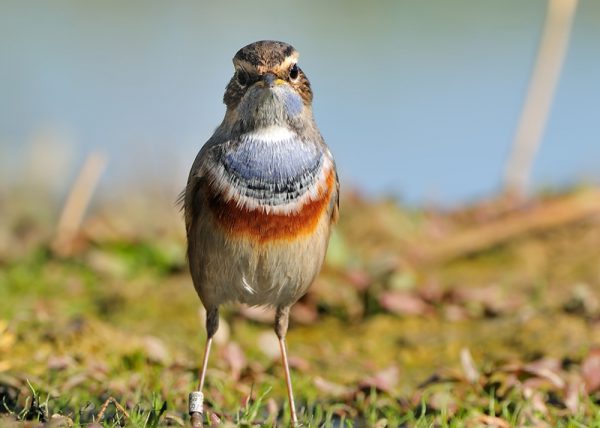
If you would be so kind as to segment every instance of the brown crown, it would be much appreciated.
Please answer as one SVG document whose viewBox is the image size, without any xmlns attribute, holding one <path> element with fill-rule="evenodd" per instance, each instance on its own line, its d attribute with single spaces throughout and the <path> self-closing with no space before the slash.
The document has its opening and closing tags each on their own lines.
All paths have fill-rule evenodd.
<svg viewBox="0 0 600 428">
<path fill-rule="evenodd" d="M 274 69 L 286 62 L 297 59 L 298 54 L 294 47 L 284 42 L 265 40 L 255 42 L 241 48 L 235 55 L 233 59 L 234 64 L 238 64 L 243 65 L 243 62 L 256 69 Z"/>
</svg>

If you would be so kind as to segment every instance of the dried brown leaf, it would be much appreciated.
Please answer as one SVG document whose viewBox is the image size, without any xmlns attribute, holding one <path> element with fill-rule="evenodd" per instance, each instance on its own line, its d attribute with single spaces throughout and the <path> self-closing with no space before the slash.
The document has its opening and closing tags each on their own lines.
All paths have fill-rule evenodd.
<svg viewBox="0 0 600 428">
<path fill-rule="evenodd" d="M 143 339 L 143 344 L 144 350 L 149 361 L 160 364 L 167 366 L 171 360 L 171 356 L 167 348 L 162 340 L 154 336 L 145 336 Z"/>
<path fill-rule="evenodd" d="M 600 388 L 600 349 L 592 349 L 588 354 L 583 361 L 581 367 L 581 371 L 583 379 L 585 383 L 585 387 L 588 394 L 596 391 Z"/>
<path fill-rule="evenodd" d="M 378 372 L 372 376 L 366 378 L 359 383 L 361 388 L 371 388 L 373 387 L 381 391 L 390 392 L 398 384 L 399 378 L 399 368 L 395 366 L 391 366 L 387 368 Z"/>
<path fill-rule="evenodd" d="M 463 348 L 460 352 L 460 359 L 462 368 L 466 378 L 469 383 L 475 383 L 479 380 L 480 374 L 475 364 L 472 356 L 468 348 Z"/>
<path fill-rule="evenodd" d="M 62 386 L 63 391 L 69 391 L 75 387 L 79 385 L 83 384 L 88 380 L 88 376 L 84 373 L 80 373 L 70 377 L 67 380 Z"/>
<path fill-rule="evenodd" d="M 76 363 L 70 355 L 55 355 L 48 358 L 47 365 L 48 369 L 53 370 L 64 370 L 71 367 Z"/>
<path fill-rule="evenodd" d="M 272 359 L 278 358 L 280 354 L 279 345 L 277 338 L 273 332 L 269 331 L 265 331 L 260 334 L 258 338 L 258 346 L 261 351 L 267 356 Z"/>
<path fill-rule="evenodd" d="M 363 270 L 357 269 L 352 269 L 347 271 L 345 275 L 348 282 L 351 285 L 358 291 L 365 291 L 369 287 L 371 283 L 371 279 L 368 274 L 368 273 Z"/>
<path fill-rule="evenodd" d="M 302 372 L 307 372 L 309 371 L 311 367 L 310 362 L 306 359 L 303 358 L 296 355 L 289 355 L 288 358 L 289 363 L 290 367 L 294 368 Z"/>
<path fill-rule="evenodd" d="M 301 302 L 299 302 L 292 306 L 290 316 L 292 320 L 298 323 L 307 325 L 316 322 L 318 318 L 318 313 L 315 305 L 311 305 Z"/>
<path fill-rule="evenodd" d="M 422 315 L 426 313 L 430 310 L 429 306 L 419 297 L 411 293 L 403 291 L 389 291 L 382 293 L 379 297 L 379 303 L 383 308 L 392 313 L 399 315 Z"/>
<path fill-rule="evenodd" d="M 539 378 L 545 379 L 549 381 L 557 388 L 561 389 L 565 387 L 565 381 L 560 375 L 560 361 L 554 358 L 545 358 L 529 363 L 523 366 L 524 371 Z"/>
<path fill-rule="evenodd" d="M 232 379 L 239 380 L 242 371 L 247 365 L 247 361 L 244 353 L 240 346 L 235 342 L 231 341 L 223 347 L 221 351 L 221 355 L 228 365 L 229 366 Z"/>
<path fill-rule="evenodd" d="M 579 374 L 573 373 L 568 380 L 566 389 L 564 402 L 565 406 L 569 409 L 572 414 L 578 414 L 581 410 L 581 398 L 585 395 L 586 391 L 585 384 L 583 380 Z"/>
<path fill-rule="evenodd" d="M 315 387 L 321 392 L 325 394 L 338 397 L 346 395 L 352 392 L 351 388 L 346 387 L 346 386 L 329 381 L 317 375 L 314 380 Z"/>
<path fill-rule="evenodd" d="M 511 426 L 509 422 L 499 417 L 488 415 L 478 415 L 470 421 L 473 421 L 467 425 L 470 427 L 495 428 L 510 428 Z"/>
<path fill-rule="evenodd" d="M 62 428 L 73 427 L 74 423 L 72 419 L 66 416 L 65 416 L 58 414 L 53 414 L 47 426 L 53 428 Z"/>
</svg>

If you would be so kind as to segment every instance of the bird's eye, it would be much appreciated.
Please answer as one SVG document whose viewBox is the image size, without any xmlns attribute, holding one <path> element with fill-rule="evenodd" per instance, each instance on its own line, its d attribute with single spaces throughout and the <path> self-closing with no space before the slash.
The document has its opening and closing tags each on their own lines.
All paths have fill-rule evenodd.
<svg viewBox="0 0 600 428">
<path fill-rule="evenodd" d="M 296 80 L 299 76 L 299 69 L 295 63 L 294 65 L 292 65 L 289 72 L 289 76 L 291 80 Z"/>
<path fill-rule="evenodd" d="M 249 81 L 249 77 L 247 73 L 246 72 L 242 70 L 238 70 L 236 74 L 238 84 L 243 87 L 247 85 Z"/>
</svg>

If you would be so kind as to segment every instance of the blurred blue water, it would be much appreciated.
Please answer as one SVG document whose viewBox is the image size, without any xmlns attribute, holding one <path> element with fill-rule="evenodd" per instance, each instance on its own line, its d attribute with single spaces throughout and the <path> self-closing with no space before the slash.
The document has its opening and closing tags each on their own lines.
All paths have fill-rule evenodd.
<svg viewBox="0 0 600 428">
<path fill-rule="evenodd" d="M 220 99 L 232 71 L 231 58 L 239 47 L 259 39 L 272 38 L 290 42 L 301 52 L 301 65 L 312 81 L 315 97 L 314 111 L 320 128 L 337 159 L 343 182 L 368 192 L 395 194 L 410 202 L 458 203 L 498 189 L 535 57 L 546 8 L 544 0 L 504 0 L 414 1 L 246 2 L 75 1 L 29 2 L 4 0 L 0 5 L 0 146 L 2 181 L 19 175 L 34 157 L 37 170 L 52 161 L 42 149 L 31 155 L 32 142 L 41 130 L 55 130 L 72 142 L 74 150 L 67 176 L 90 150 L 99 149 L 108 153 L 110 162 L 104 185 L 109 186 L 128 180 L 165 179 L 182 186 L 194 155 L 223 117 L 224 107 Z M 600 179 L 600 0 L 581 0 L 565 66 L 534 174 L 535 186 Z"/>
</svg>

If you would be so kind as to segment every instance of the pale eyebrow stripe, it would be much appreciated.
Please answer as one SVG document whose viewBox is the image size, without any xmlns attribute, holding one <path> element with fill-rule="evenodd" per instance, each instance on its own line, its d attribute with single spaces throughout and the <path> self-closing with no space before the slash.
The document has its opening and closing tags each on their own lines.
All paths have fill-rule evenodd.
<svg viewBox="0 0 600 428">
<path fill-rule="evenodd" d="M 297 63 L 298 59 L 299 56 L 297 52 L 294 52 L 294 53 L 284 59 L 280 65 L 281 68 L 287 68 L 296 63 Z"/>
<path fill-rule="evenodd" d="M 264 66 L 260 65 L 256 65 L 249 62 L 243 59 L 236 59 L 234 62 L 236 68 L 241 68 L 246 71 L 251 72 L 257 69 L 264 68 Z M 285 69 L 298 62 L 299 55 L 297 52 L 293 52 L 293 53 L 284 59 L 277 67 L 280 68 Z"/>
</svg>

